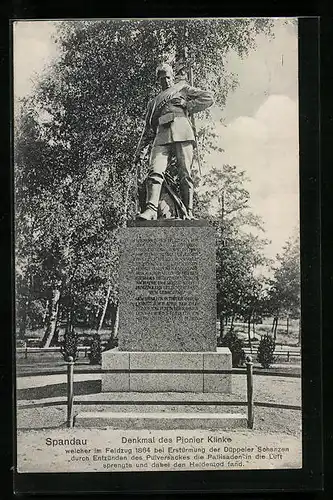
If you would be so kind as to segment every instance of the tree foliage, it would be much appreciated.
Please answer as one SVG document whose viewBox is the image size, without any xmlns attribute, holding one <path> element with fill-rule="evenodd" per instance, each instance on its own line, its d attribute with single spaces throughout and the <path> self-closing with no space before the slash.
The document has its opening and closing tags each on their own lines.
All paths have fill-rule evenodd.
<svg viewBox="0 0 333 500">
<path fill-rule="evenodd" d="M 297 231 L 286 243 L 281 254 L 276 256 L 278 265 L 273 268 L 274 272 L 273 277 L 270 281 L 270 285 L 267 304 L 268 309 L 274 318 L 274 322 L 273 327 L 274 337 L 276 337 L 276 331 L 279 318 L 284 316 L 291 317 L 295 319 L 299 318 L 300 314 L 300 247 L 299 232 Z"/>
<path fill-rule="evenodd" d="M 47 311 L 45 343 L 49 342 L 59 318 L 59 305 L 71 319 L 80 310 L 100 315 L 106 298 L 116 305 L 118 285 L 118 230 L 128 218 L 135 215 L 135 172 L 131 163 L 141 133 L 147 101 L 156 94 L 155 68 L 160 61 L 169 61 L 177 67 L 186 55 L 192 64 L 195 76 L 195 85 L 214 90 L 216 105 L 223 106 L 227 96 L 236 86 L 236 76 L 226 72 L 224 62 L 229 51 L 233 50 L 243 57 L 254 47 L 256 34 L 260 32 L 270 33 L 272 20 L 254 19 L 127 20 L 66 21 L 58 22 L 56 41 L 61 55 L 40 81 L 34 95 L 23 102 L 15 127 L 16 254 L 18 317 L 24 331 L 32 300 L 43 300 Z M 225 166 L 223 172 L 212 171 L 219 186 L 218 193 L 207 177 L 207 185 L 213 197 L 218 197 L 223 185 L 225 213 L 210 218 L 218 233 L 218 279 L 221 283 L 219 302 L 222 308 L 229 307 L 225 302 L 240 298 L 244 286 L 238 282 L 242 273 L 250 280 L 249 272 L 258 260 L 256 249 L 260 241 L 239 231 L 241 225 L 259 225 L 255 217 L 245 210 L 249 194 L 242 187 L 243 175 L 232 166 Z M 214 142 L 213 131 L 207 127 L 199 133 L 205 153 Z M 207 198 L 199 201 L 202 211 L 210 212 Z M 235 270 L 231 276 L 226 270 L 232 262 Z M 226 238 L 232 243 L 225 247 L 222 243 Z M 230 287 L 230 296 L 224 291 Z"/>
<path fill-rule="evenodd" d="M 269 263 L 263 251 L 268 242 L 261 236 L 264 230 L 262 220 L 252 212 L 249 207 L 250 194 L 244 186 L 247 181 L 244 171 L 240 171 L 235 165 L 223 165 L 219 168 L 213 168 L 202 180 L 201 196 L 199 196 L 201 216 L 209 219 L 216 231 L 217 253 L 217 308 L 221 324 L 221 338 L 223 334 L 223 324 L 226 318 L 231 318 L 230 328 L 232 332 L 235 316 L 240 316 L 250 323 L 256 314 L 260 311 L 265 283 L 258 270 Z"/>
</svg>

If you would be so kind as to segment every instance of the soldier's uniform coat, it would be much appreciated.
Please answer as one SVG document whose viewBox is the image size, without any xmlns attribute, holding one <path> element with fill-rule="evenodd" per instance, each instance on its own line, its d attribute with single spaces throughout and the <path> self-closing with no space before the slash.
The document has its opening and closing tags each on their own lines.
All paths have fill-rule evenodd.
<svg viewBox="0 0 333 500">
<path fill-rule="evenodd" d="M 162 92 L 155 98 L 149 102 L 146 115 L 146 134 L 153 133 L 155 137 L 152 148 L 150 159 L 150 169 L 152 173 L 164 174 L 170 154 L 176 154 L 179 171 L 179 175 L 181 179 L 186 178 L 190 184 L 191 182 L 190 170 L 193 158 L 193 146 L 195 139 L 193 129 L 188 115 L 204 110 L 213 104 L 213 96 L 212 92 L 193 87 L 184 81 L 177 83 L 170 88 Z M 167 123 L 161 123 L 165 118 Z"/>
<path fill-rule="evenodd" d="M 209 107 L 213 104 L 213 97 L 211 92 L 203 90 L 193 87 L 183 81 L 183 85 L 181 89 L 173 93 L 170 99 L 162 106 L 156 106 L 156 101 L 159 96 L 149 102 L 146 117 L 146 127 L 152 129 L 155 134 L 154 146 L 168 144 L 175 142 L 195 141 L 193 130 L 188 115 L 201 111 Z M 174 113 L 174 118 L 169 126 L 163 125 L 159 125 L 158 121 L 160 117 L 169 113 Z M 174 90 L 171 87 L 170 91 Z M 176 88 L 178 84 L 173 87 Z"/>
</svg>

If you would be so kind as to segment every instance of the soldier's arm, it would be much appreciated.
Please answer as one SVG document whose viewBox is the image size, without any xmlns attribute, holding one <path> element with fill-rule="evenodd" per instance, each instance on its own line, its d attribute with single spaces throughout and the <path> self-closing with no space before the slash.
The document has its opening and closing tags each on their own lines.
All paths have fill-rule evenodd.
<svg viewBox="0 0 333 500">
<path fill-rule="evenodd" d="M 207 90 L 203 90 L 195 87 L 188 86 L 186 89 L 187 105 L 187 109 L 191 114 L 199 112 L 204 110 L 211 106 L 214 103 L 213 92 Z"/>
</svg>

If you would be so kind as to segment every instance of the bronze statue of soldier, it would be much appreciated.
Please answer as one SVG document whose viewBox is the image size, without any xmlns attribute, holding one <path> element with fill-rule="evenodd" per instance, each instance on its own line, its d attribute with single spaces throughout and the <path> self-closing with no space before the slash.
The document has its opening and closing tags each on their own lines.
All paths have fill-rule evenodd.
<svg viewBox="0 0 333 500">
<path fill-rule="evenodd" d="M 167 64 L 160 64 L 156 70 L 156 75 L 162 89 L 160 93 L 148 103 L 143 136 L 137 149 L 135 161 L 137 161 L 144 144 L 148 143 L 150 137 L 154 137 L 149 162 L 149 172 L 146 182 L 146 197 L 144 209 L 136 218 L 143 220 L 152 220 L 157 219 L 158 205 L 165 173 L 169 160 L 173 155 L 176 159 L 181 199 L 183 208 L 183 219 L 193 219 L 193 180 L 191 174 L 195 141 L 196 140 L 192 125 L 189 117 L 194 113 L 204 110 L 213 104 L 213 93 L 189 85 L 184 79 L 175 83 L 172 67 Z"/>
</svg>

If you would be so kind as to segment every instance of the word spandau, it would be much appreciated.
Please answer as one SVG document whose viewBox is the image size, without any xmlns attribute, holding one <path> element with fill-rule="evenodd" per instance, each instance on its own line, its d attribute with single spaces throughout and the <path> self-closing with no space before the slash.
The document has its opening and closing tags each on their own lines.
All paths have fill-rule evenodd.
<svg viewBox="0 0 333 500">
<path fill-rule="evenodd" d="M 45 441 L 46 445 L 55 447 L 56 446 L 62 446 L 75 445 L 79 446 L 88 444 L 88 440 L 86 439 L 75 438 L 65 439 L 60 439 L 62 438 L 56 439 L 48 437 L 47 437 Z"/>
</svg>

